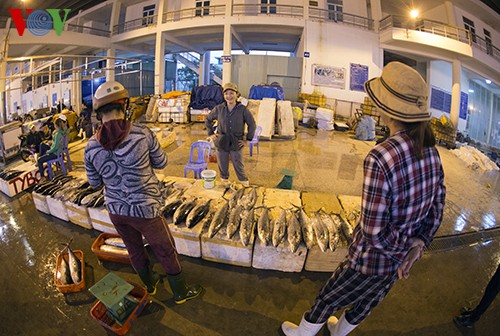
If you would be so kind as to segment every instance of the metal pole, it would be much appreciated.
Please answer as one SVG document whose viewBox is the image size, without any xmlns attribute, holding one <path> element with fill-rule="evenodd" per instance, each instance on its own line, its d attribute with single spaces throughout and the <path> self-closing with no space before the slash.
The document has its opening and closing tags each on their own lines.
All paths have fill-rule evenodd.
<svg viewBox="0 0 500 336">
<path fill-rule="evenodd" d="M 63 101 L 62 88 L 62 58 L 61 56 L 59 63 L 59 90 L 60 98 L 59 96 L 60 102 L 60 111 L 62 112 Z"/>
<path fill-rule="evenodd" d="M 139 74 L 140 84 L 140 94 L 142 97 L 143 93 L 143 74 L 142 59 L 139 64 L 140 64 L 140 70 Z"/>
</svg>

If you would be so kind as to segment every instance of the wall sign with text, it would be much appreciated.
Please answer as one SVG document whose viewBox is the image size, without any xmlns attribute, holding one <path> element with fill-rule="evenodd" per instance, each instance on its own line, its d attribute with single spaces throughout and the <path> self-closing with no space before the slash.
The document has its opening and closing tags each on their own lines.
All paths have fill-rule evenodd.
<svg viewBox="0 0 500 336">
<path fill-rule="evenodd" d="M 312 83 L 313 85 L 333 87 L 334 88 L 345 89 L 345 68 L 339 67 L 321 65 L 317 64 L 312 64 Z"/>
</svg>

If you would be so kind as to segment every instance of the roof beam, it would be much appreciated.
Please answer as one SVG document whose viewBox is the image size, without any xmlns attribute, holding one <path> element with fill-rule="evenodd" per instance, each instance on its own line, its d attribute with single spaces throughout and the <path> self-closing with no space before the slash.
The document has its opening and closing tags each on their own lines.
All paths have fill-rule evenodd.
<svg viewBox="0 0 500 336">
<path fill-rule="evenodd" d="M 237 44 L 241 47 L 245 54 L 249 54 L 250 51 L 248 47 L 244 41 L 243 40 L 240 34 L 237 32 L 236 31 L 232 25 L 231 28 L 231 32 L 235 39 Z"/>
<path fill-rule="evenodd" d="M 203 54 L 205 51 L 202 49 L 195 48 L 195 47 L 189 44 L 184 42 L 178 38 L 173 36 L 172 35 L 167 33 L 163 33 L 163 37 L 168 41 L 172 43 L 187 49 L 189 51 L 193 51 L 199 53 L 199 54 Z"/>
</svg>

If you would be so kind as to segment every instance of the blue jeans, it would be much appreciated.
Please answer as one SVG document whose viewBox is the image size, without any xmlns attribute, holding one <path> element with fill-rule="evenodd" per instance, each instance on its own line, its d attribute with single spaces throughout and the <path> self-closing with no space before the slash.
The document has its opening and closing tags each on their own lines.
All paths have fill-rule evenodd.
<svg viewBox="0 0 500 336">
<path fill-rule="evenodd" d="M 44 169 L 43 164 L 49 161 L 57 158 L 57 155 L 55 154 L 45 154 L 40 157 L 37 162 L 38 168 L 40 173 L 40 177 L 43 178 L 44 176 Z"/>
</svg>

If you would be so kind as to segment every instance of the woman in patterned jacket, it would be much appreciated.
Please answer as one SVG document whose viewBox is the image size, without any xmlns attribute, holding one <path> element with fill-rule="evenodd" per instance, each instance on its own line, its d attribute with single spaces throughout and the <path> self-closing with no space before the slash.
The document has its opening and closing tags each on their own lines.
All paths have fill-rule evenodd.
<svg viewBox="0 0 500 336">
<path fill-rule="evenodd" d="M 175 303 L 180 304 L 198 296 L 203 289 L 198 285 L 188 286 L 183 278 L 177 252 L 165 219 L 162 215 L 160 209 L 164 203 L 160 183 L 153 170 L 164 168 L 167 164 L 167 158 L 153 132 L 145 126 L 132 123 L 124 118 L 124 112 L 128 103 L 128 92 L 119 82 L 111 81 L 102 84 L 96 91 L 93 100 L 93 109 L 101 116 L 102 126 L 88 141 L 84 156 L 85 166 L 89 183 L 94 189 L 104 184 L 106 206 L 112 222 L 123 240 L 129 253 L 132 265 L 146 286 L 149 293 L 153 296 L 161 279 L 160 275 L 154 272 L 142 240 L 143 235 L 152 248 L 165 271 L 174 296 Z"/>
<path fill-rule="evenodd" d="M 304 314 L 299 326 L 289 322 L 282 323 L 282 330 L 288 336 L 315 336 L 326 322 L 332 336 L 346 336 L 367 317 L 375 306 L 383 300 L 398 278 L 408 279 L 410 268 L 421 256 L 424 247 L 429 245 L 441 223 L 446 193 L 443 170 L 433 134 L 428 122 L 431 117 L 427 109 L 428 87 L 422 77 L 413 68 L 398 62 L 391 62 L 384 68 L 381 77 L 371 79 L 365 83 L 365 90 L 381 113 L 381 117 L 390 130 L 389 138 L 372 149 L 365 159 L 361 219 L 355 229 L 346 260 L 342 262 L 321 290 L 311 309 Z M 338 319 L 331 314 L 347 307 L 351 307 Z"/>
</svg>

